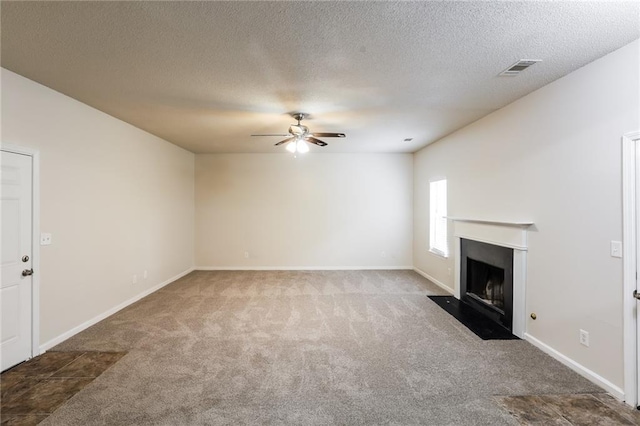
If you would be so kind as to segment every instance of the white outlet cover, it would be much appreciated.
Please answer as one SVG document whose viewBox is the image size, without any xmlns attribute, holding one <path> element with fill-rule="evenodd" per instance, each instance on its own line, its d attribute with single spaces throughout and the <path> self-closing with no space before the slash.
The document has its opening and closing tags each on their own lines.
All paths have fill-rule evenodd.
<svg viewBox="0 0 640 426">
<path fill-rule="evenodd" d="M 47 245 L 51 245 L 52 243 L 52 234 L 48 233 L 41 233 L 40 239 L 40 243 L 42 246 Z"/>
<path fill-rule="evenodd" d="M 587 347 L 589 347 L 589 333 L 586 331 L 581 329 L 580 332 L 580 338 L 579 336 L 580 342 L 581 344 Z"/>
</svg>

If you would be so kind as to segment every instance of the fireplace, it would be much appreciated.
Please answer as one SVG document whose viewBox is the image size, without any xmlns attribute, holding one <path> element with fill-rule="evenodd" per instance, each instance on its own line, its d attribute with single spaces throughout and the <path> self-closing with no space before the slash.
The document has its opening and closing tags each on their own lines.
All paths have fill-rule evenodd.
<svg viewBox="0 0 640 426">
<path fill-rule="evenodd" d="M 525 338 L 528 317 L 525 304 L 527 259 L 528 247 L 528 233 L 536 230 L 534 222 L 525 220 L 509 221 L 499 221 L 477 218 L 449 217 L 453 222 L 455 242 L 453 246 L 455 262 L 454 296 L 462 304 L 463 297 L 470 302 L 463 305 L 481 309 L 489 314 L 486 318 L 493 318 L 500 324 L 507 323 L 506 328 L 514 335 L 520 338 Z M 467 296 L 467 279 L 468 257 L 495 267 L 505 270 L 505 282 L 503 282 L 504 308 L 497 306 L 490 307 L 483 301 L 478 301 L 472 296 Z M 464 260 L 461 253 L 463 240 L 472 241 L 472 247 L 478 242 L 508 250 L 505 255 L 512 260 L 502 259 L 501 263 L 497 263 L 491 258 L 478 257 L 475 249 L 465 249 Z M 504 317 L 495 316 L 501 313 L 494 308 L 504 311 Z M 510 324 L 506 314 L 512 315 Z M 511 295 L 507 295 L 509 283 Z"/>
<path fill-rule="evenodd" d="M 512 248 L 461 238 L 460 243 L 460 300 L 511 331 L 513 330 L 513 268 L 514 252 Z"/>
</svg>

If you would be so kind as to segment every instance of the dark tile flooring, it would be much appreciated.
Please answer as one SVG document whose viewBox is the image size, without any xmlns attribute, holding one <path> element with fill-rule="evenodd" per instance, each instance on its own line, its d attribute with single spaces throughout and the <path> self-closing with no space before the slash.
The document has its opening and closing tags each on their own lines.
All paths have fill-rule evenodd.
<svg viewBox="0 0 640 426">
<path fill-rule="evenodd" d="M 126 352 L 46 352 L 46 353 L 14 367 L 2 373 L 0 377 L 1 397 L 0 402 L 1 425 L 35 425 L 44 419 L 111 366 L 126 354 Z"/>
<path fill-rule="evenodd" d="M 548 425 L 569 426 L 574 425 L 579 426 L 598 425 L 640 425 L 640 412 L 627 405 L 616 400 L 608 394 L 604 393 L 594 394 L 545 395 L 511 396 L 495 397 L 496 401 L 509 412 L 523 425 Z"/>
</svg>

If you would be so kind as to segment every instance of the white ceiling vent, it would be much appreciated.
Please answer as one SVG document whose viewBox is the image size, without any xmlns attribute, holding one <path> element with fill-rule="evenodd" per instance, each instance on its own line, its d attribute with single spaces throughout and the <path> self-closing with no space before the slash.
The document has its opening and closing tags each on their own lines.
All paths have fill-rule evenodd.
<svg viewBox="0 0 640 426">
<path fill-rule="evenodd" d="M 543 61 L 539 59 L 521 59 L 511 66 L 504 71 L 499 74 L 501 76 L 514 76 L 518 75 L 522 71 L 526 69 L 536 63 Z"/>
</svg>

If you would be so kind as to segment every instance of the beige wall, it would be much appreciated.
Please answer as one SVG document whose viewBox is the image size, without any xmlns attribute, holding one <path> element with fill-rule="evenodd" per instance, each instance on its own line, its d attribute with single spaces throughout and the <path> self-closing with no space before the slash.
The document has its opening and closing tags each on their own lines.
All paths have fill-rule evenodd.
<svg viewBox="0 0 640 426">
<path fill-rule="evenodd" d="M 193 257 L 194 155 L 165 141 L 63 95 L 2 68 L 2 142 L 37 149 L 41 156 L 41 231 L 52 233 L 53 245 L 41 247 L 41 270 L 35 272 L 40 275 L 41 302 L 40 341 L 44 344 L 133 297 L 191 268 Z M 138 284 L 132 285 L 133 274 L 138 274 Z M 143 278 L 143 270 L 148 270 L 148 279 Z"/>
<path fill-rule="evenodd" d="M 618 386 L 623 387 L 622 286 L 622 259 L 609 257 L 610 240 L 622 240 L 621 175 L 621 138 L 624 133 L 639 130 L 639 42 L 636 41 L 472 124 L 415 154 L 414 205 L 414 265 L 453 289 L 453 258 L 443 259 L 428 252 L 429 178 L 444 175 L 448 180 L 448 209 L 451 216 L 492 220 L 532 220 L 536 225 L 529 234 L 527 281 L 527 313 L 536 312 L 538 319 L 527 323 L 528 332 L 534 337 Z M 590 348 L 579 345 L 579 328 L 590 332 Z M 526 72 L 516 78 L 526 78 Z"/>
<path fill-rule="evenodd" d="M 412 267 L 412 187 L 413 175 L 411 154 L 313 154 L 293 156 L 293 154 L 221 154 L 196 156 L 196 265 L 200 267 L 243 268 L 353 268 Z M 249 259 L 243 256 L 249 251 Z"/>
</svg>

